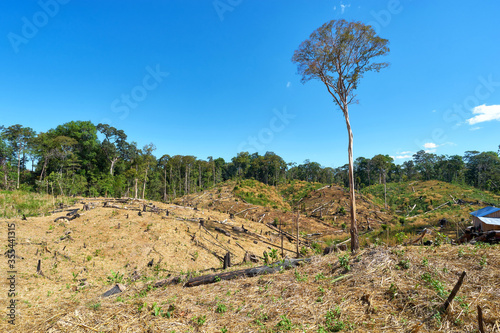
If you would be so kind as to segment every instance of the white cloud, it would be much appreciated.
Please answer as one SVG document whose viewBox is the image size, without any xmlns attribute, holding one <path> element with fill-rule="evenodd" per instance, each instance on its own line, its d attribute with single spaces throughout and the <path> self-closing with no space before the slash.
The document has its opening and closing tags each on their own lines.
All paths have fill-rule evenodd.
<svg viewBox="0 0 500 333">
<path fill-rule="evenodd" d="M 289 88 L 291 86 L 291 82 L 289 80 L 286 85 L 286 88 Z"/>
<path fill-rule="evenodd" d="M 433 111 L 432 109 L 432 113 L 434 113 L 438 111 L 434 109 Z"/>
<path fill-rule="evenodd" d="M 342 15 L 345 11 L 345 9 L 350 7 L 351 5 L 349 4 L 345 5 L 347 4 L 343 4 L 341 3 L 340 5 L 341 9 L 341 13 Z"/>
<path fill-rule="evenodd" d="M 500 105 L 492 105 L 488 106 L 484 104 L 479 106 L 478 106 L 473 109 L 472 112 L 475 116 L 469 119 L 467 119 L 467 122 L 471 125 L 477 124 L 478 123 L 490 121 L 495 120 L 500 121 Z"/>
<path fill-rule="evenodd" d="M 402 155 L 398 155 L 393 158 L 395 159 L 409 159 L 413 157 L 413 154 L 400 154 Z"/>
<path fill-rule="evenodd" d="M 335 6 L 332 8 L 335 10 L 338 8 Z"/>
<path fill-rule="evenodd" d="M 414 152 L 409 151 L 405 151 L 400 153 L 402 155 L 414 154 L 412 153 Z"/>
<path fill-rule="evenodd" d="M 424 146 L 424 148 L 429 149 L 434 149 L 438 147 L 439 146 L 434 143 L 430 142 L 431 143 L 426 143 L 422 146 Z"/>
<path fill-rule="evenodd" d="M 436 151 L 436 149 L 427 149 L 426 148 L 425 153 L 435 153 Z"/>
<path fill-rule="evenodd" d="M 470 131 L 475 131 L 480 129 L 482 128 L 478 126 L 476 127 L 470 128 Z"/>
</svg>

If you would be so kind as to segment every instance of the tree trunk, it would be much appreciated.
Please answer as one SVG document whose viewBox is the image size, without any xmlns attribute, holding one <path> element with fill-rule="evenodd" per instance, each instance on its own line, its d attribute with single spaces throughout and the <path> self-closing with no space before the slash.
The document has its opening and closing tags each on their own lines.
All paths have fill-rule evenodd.
<svg viewBox="0 0 500 333">
<path fill-rule="evenodd" d="M 18 159 L 17 176 L 17 187 L 15 188 L 19 189 L 20 181 L 20 169 L 21 159 L 20 150 L 18 153 Z"/>
<path fill-rule="evenodd" d="M 216 183 L 216 174 L 215 163 L 213 163 L 213 170 L 214 182 L 213 184 L 215 187 Z"/>
<path fill-rule="evenodd" d="M 40 179 L 38 180 L 42 181 L 43 180 L 43 176 L 46 169 L 46 164 L 47 166 L 48 160 L 46 156 L 44 159 L 44 162 L 40 176 Z"/>
<path fill-rule="evenodd" d="M 199 187 L 201 191 L 202 188 L 202 180 L 201 175 L 202 171 L 201 168 L 201 164 L 199 164 L 199 178 L 198 176 L 199 180 L 198 178 L 199 182 Z"/>
<path fill-rule="evenodd" d="M 142 198 L 143 200 L 145 196 L 145 192 L 147 180 L 147 175 L 149 167 L 149 164 L 148 164 L 146 169 L 145 172 L 145 176 L 143 188 Z"/>
<path fill-rule="evenodd" d="M 115 164 L 118 160 L 120 158 L 116 157 L 112 159 L 111 162 L 110 171 L 110 175 L 113 176 L 114 172 L 114 168 Z"/>
<path fill-rule="evenodd" d="M 8 178 L 7 163 L 5 159 L 2 162 L 2 168 L 4 172 L 4 190 L 8 190 Z"/>
<path fill-rule="evenodd" d="M 386 187 L 386 175 L 384 171 L 384 205 L 385 209 L 387 209 L 387 205 L 386 194 L 387 194 Z"/>
<path fill-rule="evenodd" d="M 354 254 L 359 248 L 358 232 L 356 220 L 356 214 L 355 191 L 354 175 L 353 162 L 353 135 L 350 124 L 347 105 L 345 105 L 343 110 L 346 122 L 347 129 L 349 137 L 348 153 L 349 163 L 349 180 L 350 194 L 351 216 L 351 226 L 350 230 L 351 238 L 351 250 Z"/>
<path fill-rule="evenodd" d="M 133 198 L 137 199 L 138 187 L 138 180 L 137 178 L 133 179 L 135 180 L 135 185 L 134 183 L 135 191 L 135 197 Z"/>
<path fill-rule="evenodd" d="M 167 199 L 167 176 L 166 167 L 164 170 L 164 192 L 163 199 L 166 203 Z"/>
</svg>

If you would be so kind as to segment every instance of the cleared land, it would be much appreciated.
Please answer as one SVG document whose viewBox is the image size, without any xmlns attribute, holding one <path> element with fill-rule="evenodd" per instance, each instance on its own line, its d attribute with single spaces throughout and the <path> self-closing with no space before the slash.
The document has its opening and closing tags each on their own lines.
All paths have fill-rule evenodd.
<svg viewBox="0 0 500 333">
<path fill-rule="evenodd" d="M 7 245 L 7 222 L 16 224 L 17 307 L 16 327 L 9 325 L 4 315 L 0 322 L 0 330 L 10 332 L 297 332 L 307 331 L 316 332 L 354 331 L 365 332 L 460 332 L 477 330 L 477 305 L 481 305 L 487 332 L 500 331 L 500 245 L 446 245 L 446 234 L 453 239 L 458 222 L 477 206 L 465 203 L 414 217 L 401 226 L 398 217 L 380 206 L 380 201 L 369 193 L 359 199 L 361 221 L 371 219 L 374 230 L 362 237 L 363 249 L 354 256 L 342 251 L 325 256 L 313 255 L 334 240 L 345 240 L 348 236 L 341 226 L 348 221 L 348 193 L 340 187 L 326 187 L 304 183 L 294 184 L 293 191 L 257 183 L 245 184 L 228 183 L 218 188 L 179 199 L 175 205 L 135 201 L 110 203 L 103 208 L 104 199 L 82 199 L 87 203 L 93 201 L 97 206 L 71 221 L 54 219 L 82 206 L 79 199 L 74 206 L 48 216 L 8 219 L 3 225 L 0 241 Z M 313 258 L 311 262 L 277 274 L 219 282 L 187 289 L 180 283 L 155 287 L 157 282 L 179 277 L 185 281 L 190 277 L 223 272 L 221 259 L 229 250 L 233 266 L 228 270 L 237 270 L 263 265 L 264 251 L 280 260 L 281 238 L 275 228 L 266 226 L 277 219 L 284 229 L 294 234 L 294 206 L 302 210 L 300 217 L 303 254 Z M 445 230 L 435 230 L 427 238 L 444 244 L 439 246 L 397 246 L 414 237 L 421 227 L 434 227 L 442 216 L 456 217 L 457 225 L 450 223 Z M 464 283 L 447 314 L 438 310 L 464 270 L 467 274 Z M 100 296 L 118 283 L 125 284 L 126 291 L 106 299 Z M 246 250 L 261 258 L 259 263 L 242 263 Z M 263 207 L 245 199 L 253 196 L 239 193 L 246 189 L 265 202 Z M 295 251 L 295 242 L 283 237 L 284 248 Z M 9 286 L 3 278 L 0 287 L 6 294 Z M 149 205 L 148 212 L 139 214 L 143 204 Z M 41 274 L 37 272 L 37 260 L 41 260 Z M 7 263 L 7 257 L 2 258 L 2 271 Z M 444 201 L 445 188 L 438 187 Z M 468 199 L 452 194 L 455 200 Z M 321 236 L 306 237 L 314 232 Z M 423 192 L 426 185 L 418 184 Z"/>
</svg>

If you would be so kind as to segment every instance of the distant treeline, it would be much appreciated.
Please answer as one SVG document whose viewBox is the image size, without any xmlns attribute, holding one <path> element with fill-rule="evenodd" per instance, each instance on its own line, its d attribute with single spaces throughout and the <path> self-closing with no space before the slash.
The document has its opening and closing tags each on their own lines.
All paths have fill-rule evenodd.
<svg viewBox="0 0 500 333">
<path fill-rule="evenodd" d="M 95 125 L 89 121 L 72 121 L 38 134 L 32 128 L 15 125 L 8 127 L 0 126 L 0 189 L 9 190 L 17 188 L 59 195 L 108 196 L 118 197 L 125 196 L 167 201 L 179 196 L 209 188 L 228 179 L 243 179 L 252 178 L 270 185 L 275 185 L 293 180 L 301 180 L 328 184 L 336 183 L 348 186 L 348 164 L 337 168 L 323 167 L 318 163 L 307 160 L 300 164 L 286 162 L 272 151 L 262 156 L 257 153 L 240 152 L 229 161 L 209 156 L 205 160 L 192 156 L 175 155 L 171 156 L 166 154 L 157 159 L 153 154 L 156 149 L 153 143 L 138 149 L 136 142 L 129 142 L 124 132 L 106 124 Z M 413 155 L 413 159 L 397 166 L 389 155 L 377 155 L 371 158 L 358 157 L 354 162 L 356 187 L 360 188 L 384 182 L 397 182 L 432 179 L 471 185 L 480 189 L 500 193 L 500 158 L 497 152 L 466 151 L 464 155 L 439 156 L 422 150 Z"/>
</svg>

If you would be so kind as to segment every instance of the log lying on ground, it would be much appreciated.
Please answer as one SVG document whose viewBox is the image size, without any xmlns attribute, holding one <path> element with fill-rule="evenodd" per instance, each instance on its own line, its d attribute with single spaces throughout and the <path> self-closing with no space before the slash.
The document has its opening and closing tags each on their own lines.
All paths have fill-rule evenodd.
<svg viewBox="0 0 500 333">
<path fill-rule="evenodd" d="M 265 274 L 271 274 L 276 273 L 282 270 L 287 269 L 294 268 L 298 266 L 300 262 L 308 262 L 312 259 L 307 258 L 305 259 L 286 259 L 282 262 L 280 262 L 267 266 L 261 266 L 253 268 L 241 270 L 209 275 L 202 276 L 189 279 L 184 285 L 184 287 L 191 287 L 208 284 L 214 283 L 223 280 L 229 280 L 242 277 L 252 277 Z"/>
<path fill-rule="evenodd" d="M 74 215 L 70 216 L 62 216 L 55 219 L 54 222 L 57 222 L 59 220 L 66 220 L 70 221 L 79 217 L 80 217 L 80 214 L 76 213 Z"/>
<path fill-rule="evenodd" d="M 225 235 L 229 237 L 231 236 L 230 233 L 225 230 L 218 227 L 213 228 L 216 229 L 214 230 Z"/>
<path fill-rule="evenodd" d="M 79 209 L 78 207 L 77 209 L 73 209 L 69 212 L 65 215 L 67 216 L 72 216 L 76 215 Z"/>
</svg>

